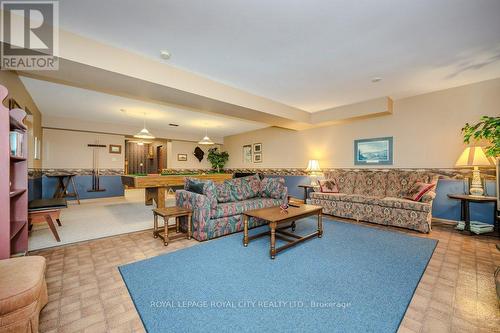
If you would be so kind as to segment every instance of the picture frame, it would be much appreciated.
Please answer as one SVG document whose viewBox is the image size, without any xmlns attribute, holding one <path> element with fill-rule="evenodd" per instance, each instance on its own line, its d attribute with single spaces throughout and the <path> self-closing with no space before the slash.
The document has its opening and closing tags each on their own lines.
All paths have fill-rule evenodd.
<svg viewBox="0 0 500 333">
<path fill-rule="evenodd" d="M 109 153 L 114 154 L 121 154 L 122 148 L 122 146 L 120 145 L 110 144 L 109 147 Z"/>
<path fill-rule="evenodd" d="M 187 154 L 177 154 L 177 161 L 187 161 Z"/>
<path fill-rule="evenodd" d="M 254 154 L 258 153 L 262 153 L 262 144 L 260 143 L 254 143 L 253 146 L 253 152 Z"/>
<path fill-rule="evenodd" d="M 252 163 L 252 145 L 244 145 L 242 148 L 243 163 Z"/>
<path fill-rule="evenodd" d="M 393 165 L 393 137 L 381 137 L 379 138 L 364 139 L 354 140 L 354 165 Z"/>
<path fill-rule="evenodd" d="M 256 163 L 262 163 L 262 153 L 254 153 L 253 156 L 253 162 Z"/>
</svg>

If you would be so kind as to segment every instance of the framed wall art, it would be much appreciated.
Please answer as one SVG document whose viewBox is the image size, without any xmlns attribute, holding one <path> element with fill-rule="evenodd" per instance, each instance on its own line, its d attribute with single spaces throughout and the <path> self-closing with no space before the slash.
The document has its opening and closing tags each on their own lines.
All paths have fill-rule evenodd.
<svg viewBox="0 0 500 333">
<path fill-rule="evenodd" d="M 354 165 L 393 165 L 393 137 L 383 137 L 381 138 L 364 139 L 354 140 Z"/>
</svg>

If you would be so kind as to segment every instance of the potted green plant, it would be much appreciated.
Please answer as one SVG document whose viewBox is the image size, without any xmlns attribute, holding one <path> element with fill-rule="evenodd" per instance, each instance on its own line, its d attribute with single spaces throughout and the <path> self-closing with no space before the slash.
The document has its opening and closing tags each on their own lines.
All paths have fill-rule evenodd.
<svg viewBox="0 0 500 333">
<path fill-rule="evenodd" d="M 214 169 L 218 174 L 227 162 L 229 158 L 229 156 L 228 152 L 224 151 L 219 151 L 217 147 L 215 147 L 209 149 L 207 158 L 208 160 L 211 164 L 213 169 Z"/>
</svg>

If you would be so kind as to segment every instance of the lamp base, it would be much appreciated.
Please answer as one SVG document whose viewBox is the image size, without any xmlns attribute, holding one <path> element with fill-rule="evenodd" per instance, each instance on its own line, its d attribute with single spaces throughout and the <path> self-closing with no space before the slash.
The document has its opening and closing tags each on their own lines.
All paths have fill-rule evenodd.
<svg viewBox="0 0 500 333">
<path fill-rule="evenodd" d="M 478 167 L 474 167 L 470 190 L 469 191 L 471 195 L 476 196 L 483 196 L 484 192 L 481 181 L 480 174 Z"/>
</svg>

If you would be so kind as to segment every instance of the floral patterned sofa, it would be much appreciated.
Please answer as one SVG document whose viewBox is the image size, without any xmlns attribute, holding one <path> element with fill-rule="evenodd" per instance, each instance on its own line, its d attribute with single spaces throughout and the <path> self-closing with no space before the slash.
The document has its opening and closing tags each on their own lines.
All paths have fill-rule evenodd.
<svg viewBox="0 0 500 333">
<path fill-rule="evenodd" d="M 176 190 L 176 205 L 193 210 L 192 221 L 192 234 L 195 239 L 202 241 L 237 232 L 243 230 L 243 224 L 242 213 L 249 210 L 274 206 L 278 206 L 287 201 L 287 191 L 284 178 L 265 178 L 261 180 L 257 174 L 246 177 L 232 179 L 216 185 L 211 181 L 202 181 L 190 178 L 186 179 L 184 190 Z M 191 182 L 203 183 L 202 194 L 188 191 Z M 265 221 L 249 218 L 249 227 L 261 226 Z M 185 220 L 180 224 L 184 228 Z"/>
<path fill-rule="evenodd" d="M 322 206 L 324 213 L 345 218 L 353 219 L 385 225 L 397 226 L 427 233 L 431 231 L 431 220 L 432 202 L 435 197 L 435 187 L 422 196 L 421 201 L 414 201 L 403 198 L 404 194 L 417 182 L 437 184 L 438 177 L 429 172 L 425 172 L 393 169 L 381 171 L 356 171 L 343 169 L 325 172 L 325 179 L 335 179 L 340 193 L 328 193 L 312 192 L 309 203 Z"/>
</svg>

